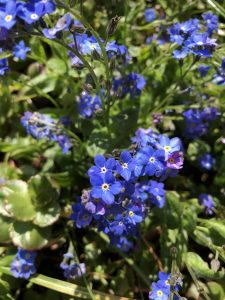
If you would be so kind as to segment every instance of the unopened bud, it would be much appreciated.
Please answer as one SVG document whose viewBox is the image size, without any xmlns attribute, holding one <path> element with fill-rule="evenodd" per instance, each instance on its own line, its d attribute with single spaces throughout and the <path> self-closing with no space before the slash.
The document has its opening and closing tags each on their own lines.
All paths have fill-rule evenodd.
<svg viewBox="0 0 225 300">
<path fill-rule="evenodd" d="M 107 28 L 106 32 L 108 37 L 112 36 L 113 35 L 115 31 L 119 21 L 122 18 L 118 16 L 116 16 L 112 18 L 109 23 L 107 27 Z"/>
</svg>

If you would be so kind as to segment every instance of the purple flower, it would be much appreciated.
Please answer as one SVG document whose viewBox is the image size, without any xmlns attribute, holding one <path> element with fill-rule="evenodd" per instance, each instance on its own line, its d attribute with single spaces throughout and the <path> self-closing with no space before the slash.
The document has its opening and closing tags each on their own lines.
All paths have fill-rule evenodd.
<svg viewBox="0 0 225 300">
<path fill-rule="evenodd" d="M 174 152 L 168 156 L 167 165 L 168 168 L 175 169 L 181 169 L 183 166 L 184 157 L 183 159 L 183 153 L 184 152 L 176 151 Z"/>
</svg>

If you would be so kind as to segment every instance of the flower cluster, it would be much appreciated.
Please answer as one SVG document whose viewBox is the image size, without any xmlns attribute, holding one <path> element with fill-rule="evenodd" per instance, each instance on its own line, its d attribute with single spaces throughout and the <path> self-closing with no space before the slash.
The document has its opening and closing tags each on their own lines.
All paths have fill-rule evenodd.
<svg viewBox="0 0 225 300">
<path fill-rule="evenodd" d="M 91 117 L 96 113 L 102 110 L 102 105 L 101 100 L 99 95 L 97 94 L 94 96 L 85 91 L 83 91 L 78 99 L 78 105 L 79 113 L 82 117 L 86 118 L 90 118 Z"/>
<path fill-rule="evenodd" d="M 62 151 L 64 154 L 68 153 L 69 149 L 70 149 L 71 145 L 69 138 L 65 132 L 63 130 L 62 126 L 60 126 L 60 123 L 56 123 L 51 117 L 45 116 L 37 112 L 33 113 L 29 112 L 25 112 L 24 116 L 21 119 L 21 123 L 26 130 L 28 134 L 29 134 L 33 137 L 38 140 L 45 137 L 48 140 L 52 141 L 57 142 L 62 149 Z"/>
<path fill-rule="evenodd" d="M 215 206 L 212 198 L 209 194 L 203 193 L 199 195 L 199 202 L 205 209 L 207 214 L 212 215 L 213 213 L 214 206 Z"/>
<path fill-rule="evenodd" d="M 53 1 L 51 0 L 44 0 L 46 1 L 40 0 L 30 0 L 26 3 L 21 1 L 14 0 L 10 0 L 8 1 L 1 1 L 0 6 L 0 19 L 1 27 L 5 28 L 6 30 L 10 30 L 16 23 L 18 18 L 28 24 L 32 24 L 37 21 L 45 15 L 47 14 L 51 14 L 55 9 L 55 5 Z"/>
<path fill-rule="evenodd" d="M 187 138 L 194 139 L 198 138 L 203 135 L 207 133 L 208 128 L 211 121 L 215 120 L 220 114 L 217 108 L 215 107 L 207 107 L 202 110 L 198 109 L 190 109 L 184 112 L 183 115 L 185 118 L 185 129 L 184 133 Z"/>
<path fill-rule="evenodd" d="M 31 275 L 35 274 L 36 273 L 36 269 L 34 264 L 37 253 L 33 251 L 33 252 L 25 250 L 21 248 L 18 248 L 18 251 L 14 259 L 11 264 L 11 268 L 10 270 L 12 273 L 14 277 L 19 278 L 29 279 Z"/>
<path fill-rule="evenodd" d="M 199 58 L 202 57 L 211 57 L 214 51 L 217 44 L 215 39 L 211 38 L 213 33 L 217 31 L 218 27 L 218 17 L 210 13 L 204 13 L 202 16 L 204 23 L 204 28 L 199 19 L 191 19 L 185 22 L 179 23 L 175 23 L 172 27 L 167 30 L 170 36 L 170 41 L 177 43 L 180 47 L 180 49 L 173 52 L 175 59 L 183 60 L 190 52 Z"/>
<path fill-rule="evenodd" d="M 110 242 L 125 251 L 127 251 L 131 248 L 132 244 L 127 238 L 138 234 L 138 225 L 144 220 L 151 206 L 163 207 L 165 202 L 165 194 L 164 185 L 161 181 L 165 180 L 168 176 L 175 177 L 183 164 L 183 155 L 181 142 L 179 138 L 175 138 L 169 139 L 167 136 L 158 134 L 150 130 L 139 129 L 133 139 L 136 150 L 131 152 L 127 150 L 123 151 L 118 158 L 111 157 L 106 158 L 102 155 L 95 156 L 95 166 L 92 166 L 88 171 L 92 188 L 84 192 L 77 203 L 73 205 L 73 213 L 70 218 L 75 221 L 78 228 L 84 227 L 90 225 L 97 226 L 98 230 L 102 231 L 110 237 Z"/>
<path fill-rule="evenodd" d="M 72 253 L 67 253 L 63 255 L 64 258 L 62 263 L 60 264 L 60 268 L 63 270 L 64 276 L 67 279 L 75 279 L 81 277 L 86 271 L 86 267 L 84 263 L 81 263 L 79 264 L 74 261 L 74 257 Z"/>
<path fill-rule="evenodd" d="M 182 285 L 182 281 L 180 281 L 180 277 L 177 281 L 177 278 L 174 280 L 174 278 L 172 279 L 170 274 L 167 274 L 163 272 L 159 272 L 158 276 L 159 278 L 160 279 L 156 282 L 153 282 L 152 285 L 152 289 L 150 293 L 149 294 L 149 299 L 156 300 L 169 300 L 171 287 L 171 281 L 174 281 L 175 281 L 176 284 L 174 288 L 174 290 L 178 291 L 179 289 L 179 285 Z M 175 295 L 173 298 L 173 300 L 177 300 L 179 298 Z"/>
<path fill-rule="evenodd" d="M 123 98 L 125 95 L 130 94 L 130 98 L 132 99 L 136 97 L 141 95 L 141 92 L 144 87 L 145 87 L 146 83 L 145 79 L 142 75 L 135 73 L 131 73 L 126 76 L 119 78 L 114 78 L 113 81 L 113 92 L 119 97 Z"/>
</svg>

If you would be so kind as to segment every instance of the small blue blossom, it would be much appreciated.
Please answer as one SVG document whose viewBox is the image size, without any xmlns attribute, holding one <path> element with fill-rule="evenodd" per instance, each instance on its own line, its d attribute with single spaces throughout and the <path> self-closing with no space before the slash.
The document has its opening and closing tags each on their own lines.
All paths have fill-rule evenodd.
<svg viewBox="0 0 225 300">
<path fill-rule="evenodd" d="M 203 193 L 199 195 L 199 202 L 203 207 L 204 205 L 204 207 L 206 211 L 206 213 L 211 215 L 213 214 L 213 210 L 215 205 L 212 198 L 209 194 Z"/>
<path fill-rule="evenodd" d="M 208 74 L 209 69 L 210 71 L 211 66 L 201 65 L 200 66 L 198 69 L 198 70 L 202 79 L 204 77 Z"/>
<path fill-rule="evenodd" d="M 218 30 L 218 17 L 215 15 L 209 12 L 207 12 L 203 14 L 202 17 L 205 23 L 205 25 L 207 28 L 208 33 L 211 35 L 213 32 Z"/>
<path fill-rule="evenodd" d="M 12 0 L 10 0 L 6 2 L 4 9 L 0 8 L 0 21 L 1 27 L 5 28 L 6 29 L 11 29 L 14 25 L 16 22 L 16 16 L 17 12 L 16 5 L 16 1 Z"/>
<path fill-rule="evenodd" d="M 121 191 L 122 187 L 120 182 L 116 181 L 115 177 L 110 173 L 108 171 L 104 176 L 96 175 L 91 177 L 90 181 L 93 187 L 91 193 L 93 197 L 102 199 L 106 204 L 111 204 L 113 203 L 115 199 L 115 195 L 118 195 Z"/>
<path fill-rule="evenodd" d="M 81 263 L 79 264 L 74 261 L 74 257 L 72 253 L 67 253 L 63 255 L 63 259 L 64 258 L 61 264 L 60 263 L 60 267 L 63 271 L 64 277 L 67 279 L 74 279 L 78 278 L 82 276 L 86 273 L 86 267 L 84 263 Z"/>
<path fill-rule="evenodd" d="M 156 18 L 156 13 L 154 9 L 148 8 L 145 10 L 144 17 L 145 15 L 146 22 L 150 23 L 151 22 L 155 20 Z"/>
<path fill-rule="evenodd" d="M 88 174 L 90 177 L 98 175 L 103 175 L 107 173 L 107 172 L 111 172 L 115 169 L 116 165 L 116 162 L 114 158 L 104 159 L 106 158 L 102 155 L 96 155 L 94 161 L 96 166 L 92 166 L 88 171 Z"/>
<path fill-rule="evenodd" d="M 64 154 L 68 153 L 68 152 L 72 145 L 71 144 L 69 138 L 50 116 L 48 117 L 40 114 L 36 112 L 34 113 L 29 112 L 25 112 L 24 116 L 21 118 L 21 122 L 22 126 L 26 129 L 27 133 L 31 135 L 33 137 L 38 140 L 45 137 L 46 138 L 51 141 L 57 142 L 62 149 L 62 153 Z"/>
<path fill-rule="evenodd" d="M 199 158 L 200 166 L 204 169 L 211 170 L 215 163 L 215 160 L 210 153 L 207 153 L 203 155 Z"/>
<path fill-rule="evenodd" d="M 137 153 L 136 158 L 137 165 L 141 165 L 144 169 L 143 168 L 144 173 L 145 173 L 150 176 L 157 175 L 155 176 L 160 176 L 160 175 L 165 167 L 165 151 L 161 150 L 156 150 L 156 151 L 151 147 L 144 147 Z M 137 173 L 136 171 L 136 175 L 139 175 Z"/>
<path fill-rule="evenodd" d="M 33 252 L 25 250 L 21 248 L 18 248 L 18 251 L 13 261 L 12 261 L 10 270 L 14 277 L 16 278 L 20 278 L 29 279 L 30 277 L 31 276 L 36 273 L 36 269 L 34 263 L 35 263 L 36 253 L 37 252 Z"/>
<path fill-rule="evenodd" d="M 127 181 L 129 181 L 131 177 L 132 171 L 134 170 L 135 166 L 135 162 L 128 150 L 124 151 L 123 151 L 120 156 L 120 163 L 117 163 L 117 170 L 118 174 L 119 174 Z"/>
<path fill-rule="evenodd" d="M 24 60 L 26 59 L 26 55 L 31 49 L 25 45 L 24 41 L 20 41 L 17 45 L 15 45 L 13 49 L 13 53 L 14 57 L 19 59 Z"/>
<path fill-rule="evenodd" d="M 85 227 L 89 225 L 91 223 L 92 219 L 92 215 L 82 204 L 78 203 L 77 203 L 72 206 L 73 212 L 70 218 L 76 222 L 76 226 L 79 228 Z"/>
<path fill-rule="evenodd" d="M 1 59 L 0 60 L 0 76 L 4 75 L 7 70 L 9 69 L 8 66 L 8 60 L 5 58 Z M 4 52 L 3 51 L 0 47 L 0 53 Z"/>
</svg>

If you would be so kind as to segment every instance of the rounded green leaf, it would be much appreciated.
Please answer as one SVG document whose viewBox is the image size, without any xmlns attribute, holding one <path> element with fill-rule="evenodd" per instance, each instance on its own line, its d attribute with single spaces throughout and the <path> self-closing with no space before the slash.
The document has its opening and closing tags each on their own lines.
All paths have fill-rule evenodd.
<svg viewBox="0 0 225 300">
<path fill-rule="evenodd" d="M 10 241 L 11 240 L 9 230 L 10 230 L 10 226 L 12 221 L 8 218 L 3 216 L 0 216 L 0 226 L 1 230 L 0 239 L 0 243 L 5 243 Z"/>
<path fill-rule="evenodd" d="M 30 196 L 35 207 L 43 207 L 58 199 L 59 194 L 57 190 L 53 187 L 49 180 L 44 176 L 37 175 L 32 177 L 31 178 L 28 183 L 28 188 Z"/>
<path fill-rule="evenodd" d="M 14 244 L 19 247 L 21 247 L 27 250 L 35 250 L 40 249 L 47 245 L 51 234 L 51 229 L 50 227 L 42 228 L 39 227 L 30 222 L 15 222 L 12 227 L 11 233 L 10 234 Z"/>
<path fill-rule="evenodd" d="M 28 191 L 27 185 L 26 182 L 19 180 L 11 180 L 13 181 L 8 181 L 5 187 L 7 190 L 4 197 L 4 202 L 6 211 L 11 214 L 12 217 L 18 220 L 23 221 L 28 221 L 33 220 L 36 213 L 30 197 Z"/>
<path fill-rule="evenodd" d="M 60 207 L 58 203 L 56 202 L 51 202 L 50 204 L 44 207 L 37 208 L 36 211 L 36 215 L 33 221 L 33 223 L 41 227 L 45 227 L 51 225 L 58 220 L 58 219 L 60 215 Z"/>
</svg>

